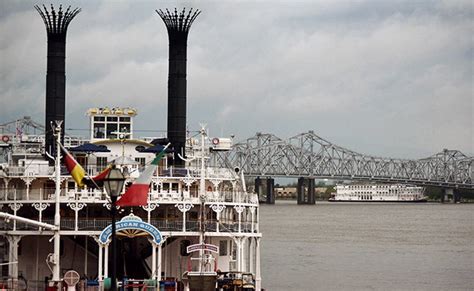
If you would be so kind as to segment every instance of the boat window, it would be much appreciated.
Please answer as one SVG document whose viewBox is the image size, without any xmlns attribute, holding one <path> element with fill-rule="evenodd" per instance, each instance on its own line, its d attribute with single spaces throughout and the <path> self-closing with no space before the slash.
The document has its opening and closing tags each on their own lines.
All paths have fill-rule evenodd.
<svg viewBox="0 0 474 291">
<path fill-rule="evenodd" d="M 76 156 L 76 160 L 80 165 L 87 170 L 88 163 L 86 162 L 88 161 L 86 156 L 82 154 L 81 156 L 81 154 L 77 154 Z"/>
<path fill-rule="evenodd" d="M 67 185 L 67 189 L 70 190 L 74 190 L 75 188 L 75 182 L 73 181 L 68 181 Z"/>
<path fill-rule="evenodd" d="M 125 124 L 121 123 L 120 126 L 120 131 L 123 132 L 130 132 L 130 124 Z"/>
<path fill-rule="evenodd" d="M 116 134 L 112 134 L 112 132 L 116 132 L 117 130 L 117 124 L 112 123 L 108 123 L 107 125 L 106 134 L 107 132 L 107 136 L 105 137 L 110 138 L 117 138 L 117 136 Z"/>
<path fill-rule="evenodd" d="M 96 160 L 97 171 L 99 172 L 103 170 L 107 165 L 107 157 L 97 157 Z"/>
<path fill-rule="evenodd" d="M 219 243 L 219 256 L 226 256 L 227 254 L 227 240 L 221 240 Z"/>
<path fill-rule="evenodd" d="M 198 196 L 199 188 L 198 184 L 197 183 L 193 183 L 190 188 L 190 192 L 191 196 L 196 197 Z"/>
<path fill-rule="evenodd" d="M 135 161 L 139 162 L 140 166 L 143 167 L 145 166 L 145 158 L 143 157 L 137 157 L 136 156 Z"/>
<path fill-rule="evenodd" d="M 95 123 L 94 126 L 94 131 L 93 129 L 94 134 L 94 138 L 105 138 L 105 124 L 103 123 Z"/>
<path fill-rule="evenodd" d="M 172 188 L 171 188 L 173 192 L 178 192 L 178 183 L 171 183 Z"/>
</svg>

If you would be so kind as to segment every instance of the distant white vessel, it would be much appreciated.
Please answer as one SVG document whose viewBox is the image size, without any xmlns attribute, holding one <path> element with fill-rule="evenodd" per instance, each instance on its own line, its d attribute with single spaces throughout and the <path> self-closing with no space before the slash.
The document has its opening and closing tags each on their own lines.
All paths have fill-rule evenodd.
<svg viewBox="0 0 474 291">
<path fill-rule="evenodd" d="M 426 202 L 426 198 L 424 195 L 424 188 L 417 186 L 401 184 L 355 184 L 351 185 L 336 185 L 336 193 L 333 193 L 329 201 L 340 202 Z"/>
</svg>

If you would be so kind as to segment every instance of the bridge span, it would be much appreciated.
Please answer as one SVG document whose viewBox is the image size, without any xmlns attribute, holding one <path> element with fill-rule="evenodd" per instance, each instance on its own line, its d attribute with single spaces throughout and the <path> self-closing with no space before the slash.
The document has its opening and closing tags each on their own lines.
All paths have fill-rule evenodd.
<svg viewBox="0 0 474 291">
<path fill-rule="evenodd" d="M 395 183 L 394 182 L 441 187 L 450 191 L 457 188 L 474 189 L 474 180 L 473 157 L 468 156 L 457 150 L 451 150 L 445 149 L 440 152 L 428 157 L 419 159 L 405 159 L 380 157 L 358 153 L 332 143 L 316 135 L 313 131 L 299 134 L 288 139 L 282 139 L 272 134 L 260 133 L 241 142 L 234 144 L 231 151 L 227 152 L 214 151 L 211 160 L 217 166 L 228 166 L 241 169 L 246 176 L 258 178 L 256 187 L 258 192 L 260 179 L 267 179 L 267 187 L 271 190 L 273 177 L 292 177 L 299 178 L 299 185 L 309 188 L 314 178 L 322 178 L 342 180 L 360 180 Z M 310 198 L 303 203 L 313 203 L 314 198 Z M 272 203 L 272 198 L 267 198 L 267 202 Z"/>
</svg>

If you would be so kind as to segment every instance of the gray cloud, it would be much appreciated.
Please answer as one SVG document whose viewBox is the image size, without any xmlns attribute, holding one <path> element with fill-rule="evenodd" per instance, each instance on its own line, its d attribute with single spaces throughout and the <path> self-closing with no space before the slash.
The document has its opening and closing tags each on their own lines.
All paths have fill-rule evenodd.
<svg viewBox="0 0 474 291">
<path fill-rule="evenodd" d="M 89 106 L 135 106 L 139 112 L 136 122 L 136 128 L 166 130 L 167 63 L 168 43 L 165 27 L 153 9 L 179 6 L 194 7 L 203 11 L 191 29 L 188 46 L 188 121 L 190 129 L 197 129 L 199 122 L 208 123 L 212 134 L 236 134 L 239 140 L 261 131 L 287 137 L 312 129 L 320 135 L 341 145 L 360 152 L 386 156 L 421 157 L 449 148 L 473 153 L 472 6 L 469 1 L 434 1 L 430 2 L 394 1 L 359 1 L 284 2 L 264 1 L 255 3 L 242 1 L 214 2 L 184 2 L 107 1 L 103 2 L 72 2 L 83 10 L 70 25 L 67 47 L 67 127 L 86 128 L 88 124 L 83 114 Z M 44 111 L 44 92 L 46 61 L 46 38 L 43 23 L 30 3 L 2 3 L 0 23 L 1 88 L 0 93 L 1 123 L 29 114 L 42 123 Z"/>
</svg>

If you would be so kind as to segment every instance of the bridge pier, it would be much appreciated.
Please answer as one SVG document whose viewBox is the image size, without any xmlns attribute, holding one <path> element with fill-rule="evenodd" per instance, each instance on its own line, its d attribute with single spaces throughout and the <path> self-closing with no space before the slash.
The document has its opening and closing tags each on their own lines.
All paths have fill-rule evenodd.
<svg viewBox="0 0 474 291">
<path fill-rule="evenodd" d="M 262 182 L 262 179 L 258 176 L 255 180 L 255 191 L 257 194 L 261 203 L 271 204 L 275 204 L 274 180 L 274 179 L 269 177 L 265 179 L 266 181 L 265 186 Z M 265 198 L 263 201 L 262 196 L 264 194 L 265 194 Z"/>
<path fill-rule="evenodd" d="M 275 200 L 274 185 L 274 179 L 272 178 L 266 178 L 267 182 L 266 193 L 267 193 L 266 198 L 266 203 L 269 204 L 275 204 Z"/>
<path fill-rule="evenodd" d="M 315 182 L 314 178 L 308 178 L 300 177 L 299 179 L 298 177 L 297 192 L 297 204 L 315 204 Z"/>
<path fill-rule="evenodd" d="M 441 198 L 441 202 L 444 203 L 449 203 L 447 202 L 455 203 L 459 201 L 460 201 L 460 197 L 457 192 L 452 188 L 444 188 L 443 191 Z"/>
<path fill-rule="evenodd" d="M 460 191 L 453 190 L 453 203 L 455 203 L 460 202 L 462 197 L 461 196 L 459 192 Z"/>
</svg>

